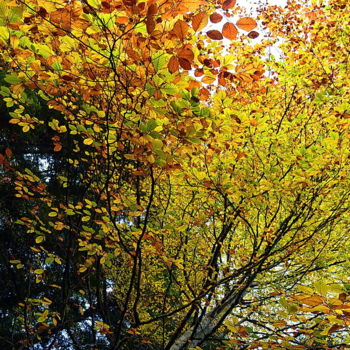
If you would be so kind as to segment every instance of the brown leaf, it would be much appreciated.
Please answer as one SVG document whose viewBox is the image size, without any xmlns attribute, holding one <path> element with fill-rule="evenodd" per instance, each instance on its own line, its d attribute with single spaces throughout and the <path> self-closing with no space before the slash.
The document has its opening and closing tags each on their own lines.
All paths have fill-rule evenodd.
<svg viewBox="0 0 350 350">
<path fill-rule="evenodd" d="M 248 35 L 249 38 L 254 39 L 258 37 L 259 35 L 260 34 L 256 31 L 251 31 Z"/>
<path fill-rule="evenodd" d="M 62 8 L 50 13 L 50 20 L 61 28 L 66 31 L 70 31 L 71 29 L 72 18 L 71 13 L 68 9 Z"/>
<path fill-rule="evenodd" d="M 188 32 L 189 28 L 188 24 L 182 20 L 178 20 L 175 24 L 173 28 L 173 31 L 176 36 L 181 40 L 184 40 Z"/>
<path fill-rule="evenodd" d="M 253 18 L 249 17 L 243 17 L 239 19 L 236 24 L 237 24 L 238 28 L 239 28 L 246 31 L 250 31 L 256 28 L 257 27 L 257 23 Z"/>
<path fill-rule="evenodd" d="M 146 26 L 148 34 L 152 34 L 153 30 L 154 31 L 156 24 L 154 19 L 153 16 L 148 16 L 146 20 Z"/>
<path fill-rule="evenodd" d="M 176 73 L 174 72 L 178 71 L 179 67 L 179 63 L 178 59 L 174 56 L 172 56 L 169 61 L 167 66 L 170 73 Z"/>
<path fill-rule="evenodd" d="M 179 57 L 179 59 L 178 57 L 179 63 L 181 67 L 182 68 L 186 70 L 190 70 L 191 68 L 191 64 L 187 59 Z"/>
<path fill-rule="evenodd" d="M 203 12 L 200 12 L 192 18 L 192 26 L 195 32 L 196 31 L 203 29 L 207 24 L 208 22 L 208 16 L 206 12 L 202 11 Z"/>
<path fill-rule="evenodd" d="M 236 38 L 238 33 L 238 32 L 234 24 L 228 22 L 224 24 L 222 31 L 223 36 L 228 39 L 232 40 Z"/>
<path fill-rule="evenodd" d="M 222 5 L 222 9 L 225 10 L 227 10 L 233 7 L 234 7 L 235 3 L 236 5 L 236 0 L 225 0 Z"/>
<path fill-rule="evenodd" d="M 338 324 L 333 324 L 329 330 L 328 329 L 328 334 L 330 334 L 337 331 L 338 330 L 343 328 L 343 326 Z"/>
<path fill-rule="evenodd" d="M 219 40 L 223 39 L 223 36 L 221 32 L 217 30 L 210 30 L 207 32 L 207 36 L 212 39 L 215 40 Z"/>
<path fill-rule="evenodd" d="M 194 54 L 189 45 L 186 45 L 179 49 L 177 53 L 179 58 L 183 58 L 187 60 L 191 63 L 192 62 L 194 58 Z"/>
<path fill-rule="evenodd" d="M 156 3 L 151 3 L 148 8 L 147 12 L 147 16 L 154 15 L 157 13 L 158 9 L 158 7 Z"/>
<path fill-rule="evenodd" d="M 73 77 L 69 75 L 62 75 L 62 79 L 66 81 L 72 81 L 73 79 Z"/>
<path fill-rule="evenodd" d="M 209 17 L 211 22 L 214 23 L 218 23 L 222 20 L 223 16 L 222 15 L 217 13 L 214 13 L 209 16 L 211 17 Z"/>
</svg>

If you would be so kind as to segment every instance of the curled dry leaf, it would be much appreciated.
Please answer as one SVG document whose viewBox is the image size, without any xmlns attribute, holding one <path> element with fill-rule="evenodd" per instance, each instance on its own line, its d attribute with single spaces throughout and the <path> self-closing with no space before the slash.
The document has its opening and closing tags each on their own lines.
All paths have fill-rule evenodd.
<svg viewBox="0 0 350 350">
<path fill-rule="evenodd" d="M 192 18 L 192 26 L 194 30 L 194 31 L 198 31 L 202 29 L 207 25 L 208 21 L 208 16 L 206 12 L 202 11 L 203 12 L 200 12 Z"/>
<path fill-rule="evenodd" d="M 223 36 L 226 38 L 231 40 L 236 38 L 238 33 L 238 31 L 234 24 L 228 22 L 224 24 L 222 31 Z"/>
<path fill-rule="evenodd" d="M 219 40 L 223 39 L 223 36 L 221 32 L 217 30 L 210 30 L 207 32 L 207 36 L 212 39 L 215 40 Z"/>
<path fill-rule="evenodd" d="M 254 39 L 258 37 L 259 35 L 260 34 L 256 31 L 251 31 L 248 35 L 249 38 Z"/>
<path fill-rule="evenodd" d="M 246 31 L 250 31 L 256 28 L 257 27 L 257 23 L 253 18 L 249 17 L 243 17 L 239 19 L 236 24 L 237 24 L 238 28 L 239 28 Z"/>
<path fill-rule="evenodd" d="M 223 16 L 220 14 L 218 13 L 214 13 L 209 16 L 211 17 L 209 17 L 211 22 L 214 23 L 218 23 L 222 20 Z"/>
</svg>

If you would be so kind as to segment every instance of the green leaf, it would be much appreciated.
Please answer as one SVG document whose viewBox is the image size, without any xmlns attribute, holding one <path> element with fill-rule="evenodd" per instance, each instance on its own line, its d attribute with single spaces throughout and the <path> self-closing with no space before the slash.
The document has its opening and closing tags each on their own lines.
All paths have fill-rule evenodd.
<svg viewBox="0 0 350 350">
<path fill-rule="evenodd" d="M 11 74 L 6 75 L 4 79 L 7 83 L 11 84 L 11 85 L 20 83 L 20 81 L 16 74 L 13 73 Z"/>
<path fill-rule="evenodd" d="M 152 55 L 152 62 L 154 67 L 156 71 L 157 72 L 164 67 L 167 60 L 167 55 L 162 52 L 157 52 Z"/>
<path fill-rule="evenodd" d="M 160 90 L 162 90 L 160 91 L 166 94 L 173 95 L 177 94 L 179 90 L 178 91 L 178 87 L 174 84 L 166 84 L 162 86 Z"/>
</svg>

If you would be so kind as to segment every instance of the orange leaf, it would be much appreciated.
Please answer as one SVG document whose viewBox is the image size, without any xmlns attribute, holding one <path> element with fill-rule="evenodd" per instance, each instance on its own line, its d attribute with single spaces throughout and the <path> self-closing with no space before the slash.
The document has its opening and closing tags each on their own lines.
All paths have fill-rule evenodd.
<svg viewBox="0 0 350 350">
<path fill-rule="evenodd" d="M 121 17 L 116 17 L 116 22 L 119 24 L 127 24 L 129 21 L 129 17 L 123 16 L 119 16 Z"/>
<path fill-rule="evenodd" d="M 217 13 L 214 13 L 209 16 L 211 17 L 209 17 L 211 22 L 214 23 L 218 23 L 222 20 L 223 16 L 222 15 Z"/>
<path fill-rule="evenodd" d="M 209 90 L 205 88 L 201 88 L 199 92 L 199 95 L 202 100 L 208 100 L 210 95 L 210 94 Z"/>
<path fill-rule="evenodd" d="M 60 143 L 56 143 L 54 149 L 55 152 L 59 152 L 62 148 L 62 145 Z"/>
<path fill-rule="evenodd" d="M 175 24 L 173 28 L 173 31 L 177 37 L 181 40 L 183 40 L 186 36 L 188 32 L 189 28 L 189 27 L 186 22 L 185 22 L 182 20 L 178 20 Z"/>
<path fill-rule="evenodd" d="M 210 30 L 207 32 L 207 36 L 212 39 L 215 40 L 219 40 L 223 39 L 223 36 L 221 32 L 217 30 Z"/>
<path fill-rule="evenodd" d="M 222 5 L 222 9 L 225 10 L 227 10 L 233 7 L 234 7 L 235 3 L 236 5 L 236 0 L 225 0 Z"/>
<path fill-rule="evenodd" d="M 208 22 L 208 16 L 206 12 L 200 12 L 192 18 L 192 26 L 195 32 L 196 31 L 203 29 L 207 24 Z"/>
<path fill-rule="evenodd" d="M 192 90 L 190 89 L 194 88 L 198 88 L 202 85 L 197 81 L 194 80 L 190 81 L 188 85 L 188 89 Z"/>
<path fill-rule="evenodd" d="M 325 301 L 319 296 L 309 296 L 311 297 L 302 298 L 300 301 L 304 304 L 312 306 L 316 306 L 321 304 Z"/>
<path fill-rule="evenodd" d="M 201 81 L 206 84 L 210 84 L 214 82 L 216 79 L 212 77 L 208 76 L 204 76 Z"/>
<path fill-rule="evenodd" d="M 174 56 L 172 56 L 169 61 L 167 66 L 170 73 L 176 73 L 174 72 L 178 71 L 179 67 L 179 63 L 178 59 Z"/>
<path fill-rule="evenodd" d="M 194 73 L 195 78 L 196 77 L 199 77 L 203 75 L 204 73 L 203 69 L 196 69 Z"/>
<path fill-rule="evenodd" d="M 5 153 L 8 158 L 11 157 L 12 153 L 12 151 L 8 148 L 6 148 Z"/>
<path fill-rule="evenodd" d="M 228 22 L 224 24 L 222 31 L 223 36 L 226 38 L 231 40 L 236 38 L 238 33 L 238 32 L 234 24 Z"/>
<path fill-rule="evenodd" d="M 240 19 L 236 23 L 238 27 L 239 28 L 246 31 L 250 31 L 257 27 L 257 22 L 252 18 L 248 17 L 244 17 Z"/>
</svg>

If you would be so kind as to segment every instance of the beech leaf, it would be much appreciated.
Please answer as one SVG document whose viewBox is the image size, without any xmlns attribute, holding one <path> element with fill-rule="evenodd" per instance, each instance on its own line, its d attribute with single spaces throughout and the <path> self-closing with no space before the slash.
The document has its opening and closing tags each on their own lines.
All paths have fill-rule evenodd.
<svg viewBox="0 0 350 350">
<path fill-rule="evenodd" d="M 223 36 L 221 32 L 217 30 L 210 30 L 207 32 L 207 36 L 212 39 L 215 40 L 219 40 L 223 39 Z"/>
<path fill-rule="evenodd" d="M 235 26 L 234 24 L 228 22 L 224 24 L 222 31 L 223 36 L 226 38 L 231 40 L 236 38 L 237 37 L 238 31 Z"/>
<path fill-rule="evenodd" d="M 177 37 L 181 40 L 185 40 L 184 39 L 187 35 L 189 28 L 188 24 L 182 20 L 178 20 L 175 24 L 173 28 L 173 31 Z"/>
<path fill-rule="evenodd" d="M 209 16 L 211 17 L 209 17 L 211 22 L 214 23 L 218 23 L 222 20 L 223 16 L 220 14 L 218 13 L 214 13 Z"/>
<path fill-rule="evenodd" d="M 246 31 L 250 31 L 256 28 L 257 27 L 257 23 L 253 18 L 249 17 L 243 17 L 239 19 L 236 24 L 237 24 L 238 28 L 239 28 Z"/>
<path fill-rule="evenodd" d="M 204 12 L 200 12 L 193 17 L 192 20 L 192 28 L 195 30 L 193 31 L 198 31 L 202 29 L 207 25 L 208 21 L 208 17 L 207 13 L 203 11 Z"/>
</svg>

